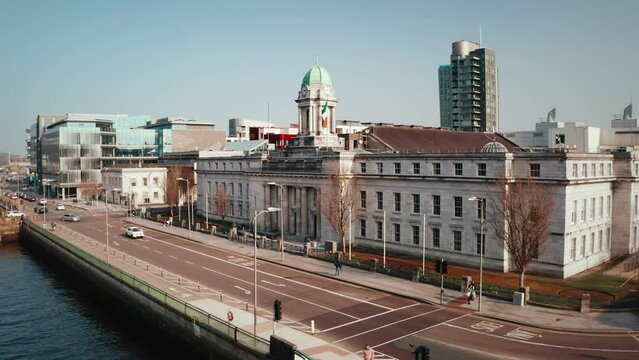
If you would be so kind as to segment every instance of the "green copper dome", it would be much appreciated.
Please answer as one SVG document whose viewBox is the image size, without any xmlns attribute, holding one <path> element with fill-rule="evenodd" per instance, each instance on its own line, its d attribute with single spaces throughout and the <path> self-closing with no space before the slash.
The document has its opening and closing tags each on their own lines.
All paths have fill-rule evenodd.
<svg viewBox="0 0 639 360">
<path fill-rule="evenodd" d="M 330 75 L 327 70 L 322 67 L 318 65 L 314 65 L 312 68 L 307 71 L 303 79 L 302 85 L 317 84 L 321 84 L 332 85 L 332 80 Z"/>
</svg>

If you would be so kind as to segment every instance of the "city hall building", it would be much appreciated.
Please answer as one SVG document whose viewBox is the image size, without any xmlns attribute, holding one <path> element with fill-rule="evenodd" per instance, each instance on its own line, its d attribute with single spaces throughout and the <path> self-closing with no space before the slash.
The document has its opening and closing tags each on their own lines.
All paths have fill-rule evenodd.
<svg viewBox="0 0 639 360">
<path fill-rule="evenodd" d="M 341 138 L 335 132 L 337 99 L 330 75 L 324 68 L 316 64 L 305 75 L 297 98 L 299 134 L 286 149 L 247 148 L 239 152 L 211 151 L 197 159 L 198 213 L 219 219 L 212 199 L 213 194 L 224 193 L 228 204 L 224 220 L 234 222 L 240 227 L 250 228 L 256 211 L 271 207 L 282 207 L 283 211 L 262 214 L 257 221 L 258 231 L 276 239 L 281 235 L 280 216 L 286 241 L 323 241 L 340 239 L 321 211 L 321 202 L 331 200 L 322 196 L 330 186 L 330 176 L 338 170 L 356 179 L 356 201 L 352 211 L 352 241 L 355 246 L 381 250 L 385 243 L 388 252 L 421 258 L 423 250 L 429 259 L 445 258 L 454 263 L 478 267 L 480 256 L 480 225 L 478 203 L 468 199 L 474 197 L 490 200 L 498 196 L 498 180 L 531 180 L 541 183 L 553 197 L 554 205 L 545 250 L 529 267 L 529 272 L 562 277 L 570 276 L 608 261 L 612 256 L 635 253 L 639 246 L 637 238 L 639 179 L 638 149 L 626 148 L 607 153 L 578 153 L 563 149 L 535 152 L 522 149 L 498 133 L 464 132 L 415 126 L 373 125 L 358 133 Z M 484 224 L 485 243 L 484 266 L 492 270 L 509 271 L 513 269 L 509 256 L 495 235 L 489 218 Z"/>
</svg>

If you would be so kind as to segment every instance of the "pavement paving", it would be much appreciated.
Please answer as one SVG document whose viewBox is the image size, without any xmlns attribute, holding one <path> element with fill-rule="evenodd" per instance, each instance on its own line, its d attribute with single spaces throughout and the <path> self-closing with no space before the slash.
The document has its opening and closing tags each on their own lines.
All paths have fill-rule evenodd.
<svg viewBox="0 0 639 360">
<path fill-rule="evenodd" d="M 484 296 L 482 300 L 482 311 L 474 314 L 490 318 L 538 328 L 563 331 L 602 333 L 623 333 L 639 331 L 639 312 L 593 312 L 587 313 L 528 305 L 520 306 L 504 301 Z M 382 274 L 344 266 L 339 277 L 340 280 L 433 304 L 440 304 L 440 288 L 432 285 L 414 282 Z M 258 252 L 258 258 L 263 261 L 267 261 L 327 277 L 334 277 L 334 267 L 332 263 L 285 252 L 283 263 L 279 251 L 260 248 Z M 198 232 L 193 230 L 190 236 L 191 240 L 215 247 L 249 256 L 253 256 L 253 249 L 237 241 L 230 241 L 225 237 Z M 445 288 L 443 305 L 473 311 L 477 310 L 477 300 L 467 305 L 465 293 Z M 189 239 L 189 230 L 175 226 L 165 227 L 157 222 L 138 218 L 128 218 L 128 222 Z"/>
</svg>

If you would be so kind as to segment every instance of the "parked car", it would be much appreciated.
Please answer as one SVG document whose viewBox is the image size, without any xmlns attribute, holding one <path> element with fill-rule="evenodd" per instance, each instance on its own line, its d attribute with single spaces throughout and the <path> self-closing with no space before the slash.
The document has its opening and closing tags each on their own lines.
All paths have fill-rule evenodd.
<svg viewBox="0 0 639 360">
<path fill-rule="evenodd" d="M 59 204 L 56 206 L 56 210 L 60 211 L 61 210 L 65 210 L 65 205 L 63 204 Z"/>
<path fill-rule="evenodd" d="M 6 213 L 6 217 L 20 217 L 24 216 L 24 213 L 17 211 L 9 211 Z"/>
<path fill-rule="evenodd" d="M 43 214 L 48 213 L 48 210 L 46 206 L 36 206 L 33 211 L 39 214 Z"/>
<path fill-rule="evenodd" d="M 12 194 L 11 197 L 11 199 L 18 199 L 18 196 L 16 194 Z"/>
<path fill-rule="evenodd" d="M 137 227 L 128 227 L 126 231 L 126 235 L 131 238 L 143 238 L 144 236 L 143 230 Z"/>
<path fill-rule="evenodd" d="M 41 205 L 45 205 L 47 204 L 47 200 L 43 198 L 42 197 L 39 201 L 40 206 Z"/>
<path fill-rule="evenodd" d="M 68 214 L 63 215 L 62 220 L 65 221 L 78 222 L 80 219 L 77 215 L 70 213 Z"/>
</svg>

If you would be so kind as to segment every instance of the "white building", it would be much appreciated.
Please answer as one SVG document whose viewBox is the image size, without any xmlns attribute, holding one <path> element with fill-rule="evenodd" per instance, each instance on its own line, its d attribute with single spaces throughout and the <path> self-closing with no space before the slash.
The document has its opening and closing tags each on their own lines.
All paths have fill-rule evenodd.
<svg viewBox="0 0 639 360">
<path fill-rule="evenodd" d="M 411 126 L 372 125 L 361 133 L 362 148 L 352 151 L 344 151 L 336 135 L 335 108 L 337 102 L 330 77 L 324 68 L 313 66 L 305 75 L 297 98 L 300 134 L 287 149 L 239 154 L 210 154 L 197 160 L 198 196 L 198 212 L 203 216 L 206 208 L 211 218 L 219 218 L 211 204 L 204 202 L 208 195 L 223 189 L 230 205 L 225 220 L 247 227 L 252 223 L 255 212 L 270 206 L 282 207 L 283 212 L 265 213 L 256 220 L 259 231 L 277 239 L 281 232 L 279 218 L 282 214 L 286 241 L 315 241 L 338 240 L 337 235 L 321 211 L 321 203 L 329 185 L 329 177 L 338 169 L 356 179 L 358 200 L 352 214 L 352 235 L 356 246 L 381 250 L 384 241 L 389 252 L 421 258 L 424 246 L 429 259 L 444 258 L 463 265 L 479 265 L 479 222 L 476 202 L 467 200 L 474 196 L 489 200 L 497 195 L 497 181 L 507 179 L 514 181 L 531 179 L 542 184 L 554 197 L 555 203 L 546 249 L 530 267 L 529 271 L 562 277 L 567 277 L 608 261 L 612 256 L 636 252 L 639 246 L 637 238 L 639 190 L 639 150 L 601 154 L 579 153 L 562 149 L 533 152 L 523 150 L 503 136 L 493 133 L 460 132 Z M 486 221 L 484 266 L 495 270 L 508 271 L 512 269 L 511 260 Z"/>
<path fill-rule="evenodd" d="M 128 206 L 135 208 L 162 204 L 166 204 L 165 187 L 167 176 L 167 168 L 161 167 L 110 167 L 102 170 L 102 179 L 107 196 L 107 202 Z"/>
</svg>

